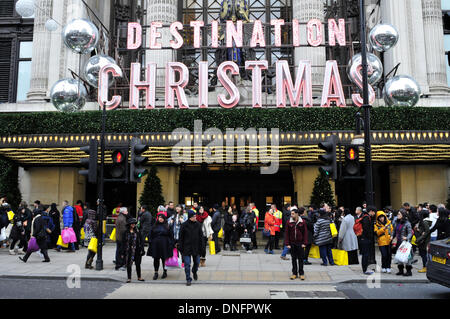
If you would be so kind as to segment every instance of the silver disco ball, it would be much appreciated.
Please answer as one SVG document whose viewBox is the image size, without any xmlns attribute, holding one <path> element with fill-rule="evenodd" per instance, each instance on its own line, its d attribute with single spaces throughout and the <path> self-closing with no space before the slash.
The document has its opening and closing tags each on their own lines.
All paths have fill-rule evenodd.
<svg viewBox="0 0 450 319">
<path fill-rule="evenodd" d="M 58 24 L 54 19 L 50 19 L 46 21 L 45 26 L 46 29 L 51 32 L 54 31 L 56 31 L 58 28 Z"/>
<path fill-rule="evenodd" d="M 397 44 L 399 38 L 399 34 L 396 28 L 389 24 L 379 24 L 372 28 L 369 34 L 369 41 L 372 46 L 376 51 L 383 52 L 388 50 L 393 47 Z"/>
<path fill-rule="evenodd" d="M 85 19 L 75 19 L 70 22 L 62 31 L 62 35 L 66 46 L 71 49 L 75 52 L 81 54 L 85 54 L 90 52 L 94 50 L 99 40 L 99 31 L 97 27 L 90 21 Z"/>
<path fill-rule="evenodd" d="M 396 76 L 387 81 L 383 91 L 385 103 L 389 106 L 407 106 L 411 107 L 416 105 L 420 98 L 421 92 L 420 87 L 416 80 L 410 76 L 400 75 L 401 76 Z"/>
<path fill-rule="evenodd" d="M 58 111 L 65 112 L 74 112 L 78 111 L 83 108 L 86 102 L 87 92 L 85 88 L 82 83 L 78 80 L 70 78 L 66 78 L 68 79 L 63 79 L 55 83 L 52 88 L 50 93 L 50 97 L 53 104 Z"/>
<path fill-rule="evenodd" d="M 33 0 L 18 0 L 15 7 L 17 13 L 24 18 L 29 18 L 33 16 L 35 12 L 35 1 Z"/>
<path fill-rule="evenodd" d="M 370 85 L 373 85 L 377 83 L 382 79 L 383 75 L 383 65 L 380 59 L 374 54 L 367 52 L 367 59 L 368 65 L 372 66 L 372 72 L 368 71 L 368 80 Z M 348 64 L 346 70 L 349 78 L 354 84 L 356 79 L 353 79 L 350 73 L 350 69 L 353 64 L 362 64 L 362 60 L 361 53 L 356 53 L 351 59 Z"/>
<path fill-rule="evenodd" d="M 96 88 L 98 88 L 99 80 L 99 73 L 102 68 L 107 65 L 112 64 L 116 65 L 115 61 L 112 57 L 105 55 L 100 54 L 90 58 L 85 67 L 84 72 L 84 76 L 86 81 L 91 85 Z M 109 86 L 112 86 L 114 83 L 114 78 L 110 73 L 109 78 Z"/>
</svg>

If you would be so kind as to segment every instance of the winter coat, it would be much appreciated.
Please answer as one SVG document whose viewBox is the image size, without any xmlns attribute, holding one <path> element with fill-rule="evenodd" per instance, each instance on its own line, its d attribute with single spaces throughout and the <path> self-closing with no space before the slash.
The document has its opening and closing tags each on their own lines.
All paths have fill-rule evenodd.
<svg viewBox="0 0 450 319">
<path fill-rule="evenodd" d="M 33 219 L 32 224 L 31 233 L 34 238 L 36 238 L 36 241 L 38 245 L 41 250 L 45 250 L 48 248 L 47 243 L 47 237 L 48 231 L 47 233 L 48 226 L 45 219 L 39 214 Z"/>
<path fill-rule="evenodd" d="M 212 219 L 209 215 L 203 222 L 202 224 L 202 228 L 203 236 L 207 238 L 209 238 L 214 232 L 211 226 Z"/>
<path fill-rule="evenodd" d="M 314 227 L 314 223 L 311 220 L 309 216 L 301 216 L 304 221 L 306 222 L 308 235 L 308 245 L 311 245 L 313 242 Z"/>
<path fill-rule="evenodd" d="M 254 212 L 252 211 L 249 213 L 245 213 L 243 220 L 244 229 L 248 229 L 246 230 L 251 233 L 254 231 L 255 227 L 255 220 L 256 216 Z"/>
<path fill-rule="evenodd" d="M 167 218 L 171 218 L 170 217 L 175 215 L 177 214 L 175 209 L 167 208 Z"/>
<path fill-rule="evenodd" d="M 394 230 L 394 232 L 392 238 L 396 238 L 397 240 L 397 245 L 398 247 L 403 240 L 403 237 L 406 237 L 408 242 L 410 242 L 412 238 L 413 234 L 412 233 L 412 227 L 410 222 L 404 219 L 403 219 L 400 221 L 397 219 L 393 226 Z"/>
<path fill-rule="evenodd" d="M 178 248 L 180 252 L 183 256 L 198 256 L 201 254 L 203 243 L 203 239 L 202 227 L 201 223 L 197 222 L 193 222 L 189 219 L 181 225 L 179 236 Z"/>
<path fill-rule="evenodd" d="M 386 214 L 382 211 L 378 211 L 376 217 L 376 221 L 374 227 L 374 231 L 377 239 L 378 245 L 379 246 L 386 246 L 390 245 L 392 239 L 391 235 L 393 234 L 393 228 L 392 224 L 388 219 Z M 380 218 L 381 216 L 385 216 L 385 220 L 384 224 L 380 222 Z"/>
<path fill-rule="evenodd" d="M 286 225 L 285 232 L 285 246 L 294 245 L 308 245 L 308 236 L 307 223 L 300 216 L 297 222 L 291 217 L 289 221 Z"/>
<path fill-rule="evenodd" d="M 333 238 L 331 233 L 330 224 L 330 220 L 326 217 L 322 217 L 321 215 L 317 221 L 314 226 L 314 242 L 317 246 L 321 246 L 334 243 L 333 242 Z"/>
<path fill-rule="evenodd" d="M 25 229 L 24 222 L 28 219 L 26 218 L 28 217 L 21 213 L 17 213 L 14 217 L 12 222 L 13 224 L 10 235 L 10 238 L 14 240 L 18 240 L 24 236 L 25 234 Z"/>
<path fill-rule="evenodd" d="M 160 259 L 165 260 L 173 256 L 174 241 L 173 234 L 167 222 L 162 223 L 156 222 L 151 231 L 149 239 L 149 248 L 147 252 L 147 256 L 151 256 L 155 259 Z"/>
<path fill-rule="evenodd" d="M 355 221 L 354 217 L 350 214 L 346 215 L 348 216 L 345 216 L 341 223 L 339 231 L 338 239 L 341 244 L 341 248 L 346 251 L 353 251 L 358 249 L 358 240 L 356 235 L 354 232 L 353 228 Z"/>
<path fill-rule="evenodd" d="M 96 236 L 97 231 L 98 227 L 97 215 L 96 211 L 92 210 L 88 210 L 87 212 L 87 216 L 86 220 L 84 224 L 84 230 L 85 234 L 84 243 L 85 246 L 88 246 L 91 239 Z"/>
<path fill-rule="evenodd" d="M 147 237 L 149 237 L 151 231 L 152 225 L 152 221 L 153 217 L 150 212 L 146 211 L 142 213 L 141 214 L 139 218 L 139 230 L 144 239 Z"/>
<path fill-rule="evenodd" d="M 421 249 L 427 249 L 427 247 L 430 241 L 431 241 L 431 237 L 430 226 L 432 222 L 430 221 L 424 220 L 420 220 L 415 229 L 416 242 L 416 246 Z"/>
<path fill-rule="evenodd" d="M 179 234 L 181 226 L 187 219 L 187 214 L 183 214 L 181 215 L 175 214 L 168 218 L 168 222 L 171 228 L 171 230 L 173 234 L 174 240 L 177 241 L 179 240 Z M 182 219 L 181 221 L 179 220 Z"/>
<path fill-rule="evenodd" d="M 232 221 L 233 214 L 231 214 L 227 212 L 224 217 L 224 224 L 223 228 L 224 232 L 227 232 L 233 230 L 233 219 Z"/>
<path fill-rule="evenodd" d="M 127 217 L 123 213 L 119 213 L 119 216 L 117 217 L 116 224 L 116 239 L 117 241 L 121 241 L 123 240 L 123 236 L 125 232 L 127 229 L 127 224 L 126 226 L 127 221 Z"/>
<path fill-rule="evenodd" d="M 74 210 L 72 206 L 65 206 L 62 211 L 63 221 L 64 228 L 69 228 L 73 227 L 74 220 L 73 219 Z"/>
<path fill-rule="evenodd" d="M 362 232 L 361 239 L 366 240 L 370 242 L 374 242 L 374 222 L 368 213 L 363 213 L 361 222 L 362 226 Z"/>
<path fill-rule="evenodd" d="M 271 236 L 275 236 L 275 234 L 277 227 L 275 226 L 277 223 L 276 217 L 272 214 L 269 212 L 268 212 L 265 214 L 264 225 L 265 230 L 269 230 Z"/>
<path fill-rule="evenodd" d="M 131 265 L 134 261 L 137 265 L 141 263 L 142 256 L 145 254 L 141 235 L 136 227 L 133 233 L 128 228 L 123 234 L 122 242 L 123 246 L 122 254 L 125 265 Z"/>
<path fill-rule="evenodd" d="M 214 232 L 214 233 L 218 233 L 222 227 L 221 222 L 221 212 L 218 210 L 216 210 L 213 215 L 211 223 L 211 227 Z"/>
<path fill-rule="evenodd" d="M 436 223 L 435 224 L 430 231 L 433 232 L 437 230 L 438 231 L 437 240 L 445 239 L 449 237 L 450 235 L 450 219 L 446 219 L 444 220 L 440 218 L 436 221 Z"/>
</svg>

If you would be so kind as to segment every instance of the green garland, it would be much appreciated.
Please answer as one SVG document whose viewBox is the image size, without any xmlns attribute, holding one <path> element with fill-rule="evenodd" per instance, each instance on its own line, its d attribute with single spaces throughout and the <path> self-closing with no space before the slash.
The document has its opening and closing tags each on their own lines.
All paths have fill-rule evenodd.
<svg viewBox="0 0 450 319">
<path fill-rule="evenodd" d="M 194 120 L 202 120 L 204 129 L 215 127 L 224 131 L 228 128 L 278 128 L 282 131 L 316 131 L 349 130 L 355 129 L 355 113 L 359 110 L 353 107 L 341 108 L 293 108 L 289 107 L 284 109 L 233 109 L 229 110 L 221 109 L 191 109 L 187 110 L 171 109 L 143 110 L 117 110 L 108 112 L 106 129 L 108 133 L 170 132 L 177 128 L 186 128 L 192 131 L 194 127 Z M 69 114 L 55 112 L 0 114 L 0 136 L 31 134 L 70 134 L 99 133 L 101 129 L 101 111 L 88 111 Z M 450 130 L 450 108 L 444 107 L 378 107 L 371 110 L 371 130 Z"/>
<path fill-rule="evenodd" d="M 10 161 L 0 157 L 0 196 L 6 195 L 8 203 L 9 203 L 15 212 L 19 206 L 22 199 L 21 193 L 18 186 L 18 165 Z"/>
</svg>

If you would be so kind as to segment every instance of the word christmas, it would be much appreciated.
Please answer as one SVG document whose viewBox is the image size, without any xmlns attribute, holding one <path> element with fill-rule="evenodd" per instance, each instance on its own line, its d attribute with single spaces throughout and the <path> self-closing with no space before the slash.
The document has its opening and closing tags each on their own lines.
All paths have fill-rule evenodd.
<svg viewBox="0 0 450 319">
<path fill-rule="evenodd" d="M 278 60 L 275 65 L 276 73 L 276 107 L 286 107 L 286 91 L 292 107 L 299 107 L 301 97 L 303 107 L 313 107 L 311 61 L 299 61 L 297 68 L 297 77 L 294 85 L 287 60 Z M 140 93 L 145 92 L 145 109 L 152 109 L 156 108 L 156 89 L 157 63 L 151 62 L 146 65 L 145 80 L 141 80 L 141 63 L 131 63 L 130 80 L 130 94 L 129 109 L 138 109 Z M 165 68 L 165 108 L 172 108 L 176 106 L 175 97 L 180 109 L 188 109 L 189 105 L 184 89 L 189 83 L 189 69 L 181 62 L 167 62 Z M 321 107 L 330 107 L 333 102 L 340 107 L 345 107 L 346 103 L 337 63 L 334 59 L 326 62 L 321 103 Z M 227 93 L 217 94 L 217 103 L 224 108 L 232 108 L 239 104 L 240 96 L 238 88 L 227 73 L 235 76 L 239 75 L 239 67 L 234 61 L 224 61 L 217 67 L 217 78 Z M 114 96 L 109 101 L 108 94 L 110 73 L 114 77 L 119 77 L 122 72 L 118 66 L 110 64 L 102 68 L 99 75 L 98 103 L 110 110 L 117 108 L 122 100 L 121 96 Z M 252 104 L 254 108 L 262 108 L 262 71 L 268 69 L 268 60 L 258 60 L 256 61 L 245 61 L 245 69 L 252 71 Z M 207 61 L 200 61 L 198 68 L 198 108 L 207 108 L 209 103 L 208 89 L 209 85 L 208 77 L 209 73 Z M 242 21 L 233 22 L 227 20 L 226 29 L 226 48 L 243 47 L 243 38 Z M 338 23 L 331 18 L 328 22 L 329 45 L 335 46 L 337 41 L 341 47 L 346 45 L 345 20 L 339 18 Z M 323 25 L 321 21 L 314 19 L 307 23 L 307 34 L 309 46 L 319 46 L 323 41 Z M 142 26 L 137 23 L 129 23 L 128 34 L 128 50 L 138 49 L 142 44 Z M 265 38 L 261 21 L 255 21 L 250 47 L 265 46 Z M 162 45 L 156 40 L 162 36 L 157 30 L 163 26 L 161 22 L 152 22 L 150 26 L 149 39 L 150 49 L 161 49 Z M 174 40 L 170 41 L 173 50 L 183 47 L 183 39 L 178 31 L 183 29 L 181 22 L 175 22 L 169 27 Z M 200 32 L 204 21 L 191 21 L 191 25 L 194 29 L 194 48 L 200 48 Z M 281 28 L 284 24 L 284 20 L 272 20 L 271 24 L 275 29 L 275 46 L 281 46 Z M 350 75 L 358 87 L 362 89 L 361 64 L 352 67 Z M 219 30 L 217 21 L 212 21 L 212 48 L 218 48 L 219 40 Z M 293 19 L 293 46 L 300 46 L 299 22 Z M 353 102 L 358 106 L 362 106 L 362 96 L 358 93 L 352 95 Z M 369 86 L 370 104 L 375 101 L 375 91 Z M 371 68 L 369 63 L 369 74 Z"/>
</svg>

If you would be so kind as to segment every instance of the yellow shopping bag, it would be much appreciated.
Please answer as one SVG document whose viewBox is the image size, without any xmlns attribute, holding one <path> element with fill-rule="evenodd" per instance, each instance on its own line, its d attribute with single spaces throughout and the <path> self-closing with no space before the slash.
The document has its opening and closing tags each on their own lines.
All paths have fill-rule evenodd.
<svg viewBox="0 0 450 319">
<path fill-rule="evenodd" d="M 414 234 L 411 241 L 411 244 L 417 246 L 416 243 L 416 238 Z"/>
<path fill-rule="evenodd" d="M 103 234 L 106 234 L 106 220 L 104 220 L 103 223 L 103 230 L 102 228 Z"/>
<path fill-rule="evenodd" d="M 115 241 L 116 241 L 116 228 L 114 228 L 110 236 L 110 240 Z"/>
<path fill-rule="evenodd" d="M 66 244 L 62 241 L 62 237 L 60 234 L 57 242 L 57 246 L 60 246 L 64 248 L 68 248 L 68 244 Z"/>
<path fill-rule="evenodd" d="M 312 244 L 310 249 L 308 257 L 313 258 L 320 258 L 320 256 L 319 247 L 316 245 Z"/>
<path fill-rule="evenodd" d="M 215 242 L 213 241 L 209 241 L 209 245 L 210 255 L 214 255 L 216 254 L 215 247 Z"/>
<path fill-rule="evenodd" d="M 223 232 L 223 228 L 221 228 L 218 234 L 218 238 L 223 238 L 224 236 Z"/>
<path fill-rule="evenodd" d="M 85 239 L 85 235 L 84 228 L 81 228 L 80 235 L 80 240 L 84 240 Z"/>
<path fill-rule="evenodd" d="M 343 266 L 348 265 L 348 255 L 347 251 L 343 250 L 333 249 L 332 250 L 333 259 L 336 265 Z"/>
<path fill-rule="evenodd" d="M 331 223 L 330 226 L 331 233 L 333 238 L 337 236 L 338 234 L 338 232 L 335 224 L 333 223 Z"/>
<path fill-rule="evenodd" d="M 91 238 L 88 248 L 88 250 L 93 252 L 96 253 L 97 253 L 97 249 L 98 241 L 96 237 L 92 237 L 94 238 Z"/>
<path fill-rule="evenodd" d="M 15 214 L 11 211 L 9 211 L 8 213 L 7 211 L 8 220 L 11 221 L 13 220 Z"/>
</svg>

